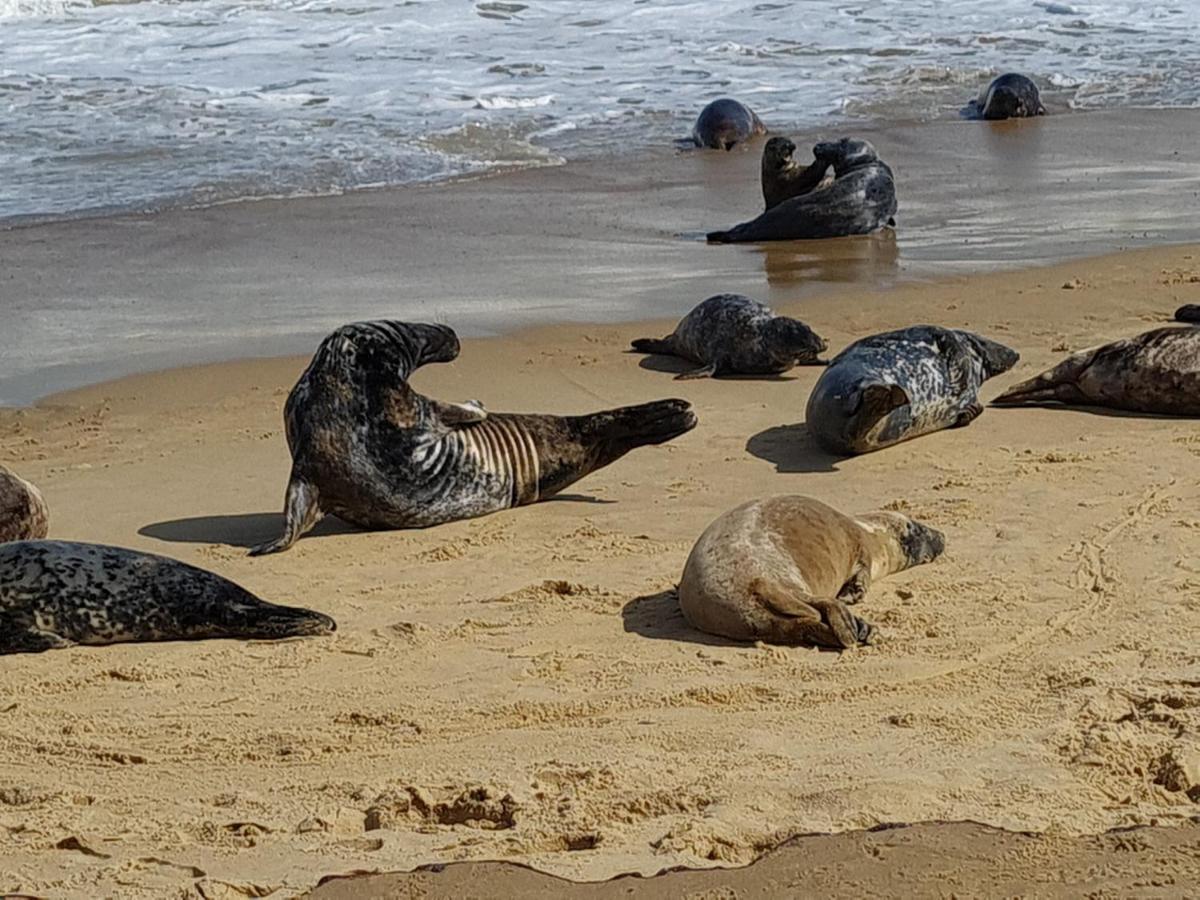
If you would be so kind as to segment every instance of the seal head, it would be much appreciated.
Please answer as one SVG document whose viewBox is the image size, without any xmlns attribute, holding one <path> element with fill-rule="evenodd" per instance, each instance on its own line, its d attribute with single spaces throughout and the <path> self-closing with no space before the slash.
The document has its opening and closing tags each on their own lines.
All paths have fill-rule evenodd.
<svg viewBox="0 0 1200 900">
<path fill-rule="evenodd" d="M 756 114 L 743 104 L 733 98 L 720 98 L 709 103 L 701 112 L 693 128 L 692 139 L 696 146 L 714 149 L 729 150 L 754 136 L 766 133 L 766 128 Z"/>
<path fill-rule="evenodd" d="M 981 96 L 968 105 L 968 115 L 988 120 L 1001 120 L 1011 118 L 1033 117 L 1046 114 L 1046 109 L 1041 100 L 1039 91 L 1035 83 L 1026 76 L 1016 73 L 1006 73 L 993 80 Z"/>
</svg>

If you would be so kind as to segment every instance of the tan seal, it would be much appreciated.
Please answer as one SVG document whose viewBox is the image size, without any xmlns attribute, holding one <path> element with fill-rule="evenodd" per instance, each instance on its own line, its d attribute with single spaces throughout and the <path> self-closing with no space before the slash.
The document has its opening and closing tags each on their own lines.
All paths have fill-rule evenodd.
<svg viewBox="0 0 1200 900">
<path fill-rule="evenodd" d="M 0 542 L 38 539 L 45 538 L 48 532 L 48 507 L 38 488 L 0 464 Z"/>
<path fill-rule="evenodd" d="M 751 501 L 723 514 L 704 531 L 688 557 L 679 587 L 679 600 L 684 617 L 696 629 L 737 640 L 756 640 L 784 644 L 813 644 L 842 650 L 869 641 L 872 627 L 851 613 L 846 605 L 862 599 L 874 579 L 933 560 L 944 551 L 944 535 L 899 513 L 882 511 L 852 518 L 810 497 L 790 495 Z"/>
</svg>

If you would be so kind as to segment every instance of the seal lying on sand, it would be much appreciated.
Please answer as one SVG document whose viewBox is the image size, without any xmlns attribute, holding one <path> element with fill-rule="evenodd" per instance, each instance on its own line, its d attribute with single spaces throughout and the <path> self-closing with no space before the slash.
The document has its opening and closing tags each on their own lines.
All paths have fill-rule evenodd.
<svg viewBox="0 0 1200 900">
<path fill-rule="evenodd" d="M 1026 76 L 1014 73 L 1006 73 L 995 78 L 979 98 L 969 101 L 965 112 L 969 117 L 992 120 L 1043 115 L 1047 112 L 1041 101 L 1039 90 L 1034 82 Z"/>
<path fill-rule="evenodd" d="M 844 138 L 840 141 L 818 143 L 813 150 L 816 163 L 834 167 L 834 180 L 827 186 L 779 203 L 752 220 L 728 230 L 708 233 L 707 240 L 714 243 L 753 242 L 826 238 L 868 233 L 893 224 L 897 206 L 893 174 L 888 166 L 879 159 L 874 147 L 867 141 Z"/>
<path fill-rule="evenodd" d="M 426 527 L 534 502 L 555 493 L 639 446 L 662 443 L 692 429 L 697 421 L 687 401 L 671 399 L 579 416 L 491 414 L 476 404 L 447 404 L 421 396 L 406 381 L 421 364 L 453 360 L 461 349 L 455 332 L 447 326 L 375 321 L 346 325 L 325 338 L 289 396 L 285 408 L 286 433 L 293 463 L 285 501 L 286 528 L 281 538 L 250 551 L 255 555 L 285 550 L 327 512 L 366 528 Z"/>
<path fill-rule="evenodd" d="M 1174 318 L 1178 321 L 1192 323 L 1200 323 L 1200 304 L 1185 304 L 1177 309 L 1174 314 Z"/>
<path fill-rule="evenodd" d="M 770 209 L 782 202 L 808 193 L 820 185 L 829 167 L 828 161 L 817 160 L 808 166 L 802 166 L 792 158 L 797 146 L 790 139 L 776 136 L 769 139 L 764 148 L 761 164 L 761 185 L 766 210 Z"/>
<path fill-rule="evenodd" d="M 858 455 L 941 429 L 966 425 L 984 411 L 976 396 L 983 381 L 1011 368 L 1019 358 L 1015 350 L 970 332 L 927 325 L 919 325 L 866 338 L 848 346 L 832 360 L 814 387 L 807 404 L 806 425 L 820 444 L 834 453 Z"/>
<path fill-rule="evenodd" d="M 103 645 L 112 643 L 220 638 L 267 639 L 332 633 L 337 627 L 332 619 L 314 611 L 266 603 L 239 586 L 215 574 L 168 558 L 110 546 L 58 541 L 25 541 L 0 544 L 0 654 L 61 649 L 77 644 Z"/>
<path fill-rule="evenodd" d="M 679 602 L 686 621 L 699 630 L 734 639 L 789 644 L 806 643 L 841 649 L 870 641 L 871 626 L 849 612 L 846 605 L 862 599 L 874 579 L 936 559 L 944 550 L 943 534 L 895 512 L 876 512 L 853 519 L 814 499 L 802 496 L 780 496 L 746 503 L 720 516 L 702 533 L 687 560 L 679 587 Z"/>
<path fill-rule="evenodd" d="M 44 538 L 48 532 L 48 508 L 42 495 L 36 486 L 18 476 L 0 464 L 0 542 Z"/>
<path fill-rule="evenodd" d="M 709 103 L 701 112 L 694 126 L 692 138 L 696 146 L 730 151 L 738 142 L 743 142 L 754 136 L 765 134 L 767 129 L 755 113 L 740 102 L 731 98 L 720 98 Z"/>
<path fill-rule="evenodd" d="M 788 317 L 777 316 L 766 306 L 748 297 L 736 294 L 719 294 L 704 300 L 681 320 L 672 334 L 663 339 L 639 339 L 632 342 L 633 349 L 640 352 L 673 355 L 702 364 L 701 368 L 677 375 L 677 380 L 727 374 L 771 374 L 785 371 L 799 364 L 819 364 L 817 356 L 827 348 L 827 343 L 802 322 Z"/>
<path fill-rule="evenodd" d="M 1053 402 L 1098 406 L 1165 415 L 1200 416 L 1200 329 L 1189 327 L 1165 327 L 1074 354 L 1048 371 L 1011 387 L 993 401 L 994 405 L 1007 406 Z"/>
</svg>

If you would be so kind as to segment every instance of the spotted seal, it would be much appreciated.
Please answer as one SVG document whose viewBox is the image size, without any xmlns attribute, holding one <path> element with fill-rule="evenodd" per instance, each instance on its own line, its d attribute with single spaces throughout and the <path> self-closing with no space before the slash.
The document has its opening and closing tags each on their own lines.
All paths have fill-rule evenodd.
<svg viewBox="0 0 1200 900">
<path fill-rule="evenodd" d="M 813 150 L 816 165 L 832 166 L 835 179 L 827 186 L 783 201 L 765 211 L 756 218 L 726 231 L 709 232 L 706 239 L 712 243 L 756 242 L 827 238 L 869 233 L 893 224 L 897 207 L 894 180 L 890 167 L 880 160 L 874 147 L 868 141 L 844 138 L 839 141 L 818 143 Z"/>
<path fill-rule="evenodd" d="M 49 514 L 47 505 L 41 493 L 36 486 L 20 477 L 4 466 L 0 464 L 0 542 L 43 538 L 47 535 Z"/>
<path fill-rule="evenodd" d="M 965 112 L 968 117 L 990 120 L 1037 116 L 1046 114 L 1046 109 L 1041 100 L 1038 86 L 1026 76 L 1015 73 L 1006 73 L 995 78 L 979 98 L 969 101 Z"/>
<path fill-rule="evenodd" d="M 834 358 L 818 380 L 807 402 L 806 426 L 822 446 L 837 454 L 858 454 L 868 452 L 941 429 L 967 425 L 983 412 L 977 392 L 984 381 L 1011 368 L 1020 357 L 1016 351 L 972 332 L 929 325 L 920 325 L 868 337 L 851 344 Z"/>
<path fill-rule="evenodd" d="M 746 296 L 735 294 L 718 294 L 701 302 L 679 322 L 672 334 L 662 339 L 645 338 L 632 341 L 633 349 L 640 352 L 673 355 L 701 364 L 700 368 L 675 376 L 682 379 L 731 374 L 770 374 L 783 372 L 799 364 L 819 364 L 818 355 L 827 348 L 827 343 L 801 321 L 783 316 L 777 316 L 766 306 Z"/>
<path fill-rule="evenodd" d="M 1192 327 L 1164 327 L 1076 353 L 1036 377 L 1012 386 L 992 402 L 999 406 L 1050 403 L 1089 405 L 1156 414 L 1187 416 L 1200 416 L 1200 329 Z"/>
<path fill-rule="evenodd" d="M 802 166 L 792 158 L 797 146 L 788 138 L 776 136 L 769 139 L 764 148 L 761 163 L 761 185 L 766 211 L 786 200 L 809 193 L 821 184 L 829 167 L 828 161 L 816 160 L 808 166 Z"/>
<path fill-rule="evenodd" d="M 944 551 L 944 536 L 938 531 L 895 512 L 878 512 L 856 517 L 847 516 L 819 501 L 805 496 L 779 496 L 748 502 L 718 517 L 701 535 L 687 559 L 678 590 L 680 607 L 686 620 L 699 630 L 737 640 L 757 640 L 785 644 L 811 644 L 840 650 L 871 641 L 872 627 L 846 608 L 862 598 L 876 578 L 934 560 Z"/>
<path fill-rule="evenodd" d="M 765 134 L 767 129 L 756 114 L 743 104 L 733 98 L 720 98 L 711 102 L 701 111 L 693 128 L 692 139 L 696 146 L 713 149 L 730 150 L 738 143 L 743 142 L 754 136 Z"/>
<path fill-rule="evenodd" d="M 251 550 L 256 555 L 286 550 L 326 512 L 366 528 L 426 527 L 531 503 L 549 496 L 640 446 L 665 442 L 693 428 L 697 421 L 687 401 L 672 399 L 577 416 L 493 414 L 477 403 L 450 404 L 424 397 L 409 386 L 406 379 L 424 363 L 453 361 L 461 348 L 455 332 L 447 326 L 379 320 L 344 325 L 325 338 L 289 396 L 285 408 L 286 434 L 293 461 L 285 502 L 285 531 L 280 538 Z"/>
<path fill-rule="evenodd" d="M 220 638 L 269 639 L 332 633 L 337 628 L 332 618 L 310 610 L 267 603 L 222 576 L 168 558 L 113 546 L 61 541 L 19 541 L 0 545 L 0 654 L 61 649 L 77 644 L 100 645 L 116 643 Z"/>
</svg>

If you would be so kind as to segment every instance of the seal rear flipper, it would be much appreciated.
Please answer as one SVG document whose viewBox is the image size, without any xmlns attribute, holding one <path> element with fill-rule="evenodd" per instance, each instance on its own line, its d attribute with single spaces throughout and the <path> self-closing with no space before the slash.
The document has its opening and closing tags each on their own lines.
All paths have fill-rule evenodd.
<svg viewBox="0 0 1200 900">
<path fill-rule="evenodd" d="M 730 243 L 736 241 L 732 230 L 728 231 L 719 231 L 709 232 L 706 236 L 707 243 Z"/>
<path fill-rule="evenodd" d="M 862 433 L 893 411 L 911 402 L 909 396 L 900 386 L 892 384 L 873 384 L 862 389 L 859 404 L 853 415 L 855 432 Z"/>
<path fill-rule="evenodd" d="M 1086 352 L 1067 359 L 1049 370 L 1009 388 L 993 400 L 991 404 L 1000 406 L 1050 402 L 1077 403 L 1086 402 L 1087 398 L 1078 387 L 1077 381 L 1094 360 L 1094 352 Z"/>
<path fill-rule="evenodd" d="M 283 551 L 291 547 L 299 537 L 313 528 L 322 516 L 316 487 L 292 473 L 287 489 L 285 503 L 285 529 L 283 535 L 274 541 L 255 546 L 248 553 L 252 556 L 260 556 Z"/>
<path fill-rule="evenodd" d="M 755 578 L 748 589 L 760 602 L 779 618 L 774 620 L 775 632 L 763 638 L 781 643 L 810 644 L 838 649 L 848 649 L 866 641 L 871 632 L 871 627 L 851 614 L 845 604 L 838 600 L 820 600 L 798 596 L 794 590 L 768 579 Z"/>
<path fill-rule="evenodd" d="M 631 346 L 634 351 L 650 354 L 674 355 L 673 345 L 669 335 L 667 338 L 661 339 L 647 338 L 637 339 L 631 342 Z"/>
</svg>

